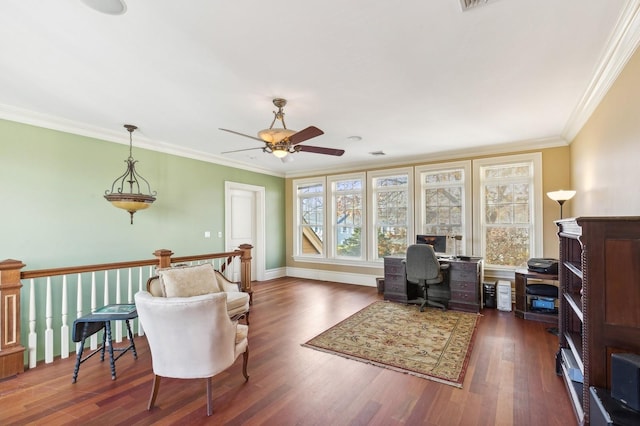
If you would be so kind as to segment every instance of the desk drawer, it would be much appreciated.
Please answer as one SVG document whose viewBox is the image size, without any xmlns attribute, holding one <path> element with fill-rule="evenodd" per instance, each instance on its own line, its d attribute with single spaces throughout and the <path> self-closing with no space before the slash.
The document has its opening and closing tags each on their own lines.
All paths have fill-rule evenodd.
<svg viewBox="0 0 640 426">
<path fill-rule="evenodd" d="M 476 290 L 475 285 L 476 287 L 476 282 L 474 281 L 459 281 L 451 280 L 450 283 L 450 287 L 452 291 L 460 291 L 475 292 Z"/>
<path fill-rule="evenodd" d="M 449 272 L 451 280 L 462 281 L 474 281 L 478 280 L 478 271 L 474 264 L 474 268 L 461 268 L 458 266 L 451 268 L 450 272 Z"/>
<path fill-rule="evenodd" d="M 384 267 L 385 273 L 399 275 L 404 273 L 404 264 L 393 264 L 385 263 Z"/>
<path fill-rule="evenodd" d="M 406 293 L 406 283 L 403 276 L 397 275 L 393 275 L 385 274 L 385 293 L 390 292 L 402 293 Z"/>
<path fill-rule="evenodd" d="M 475 292 L 461 291 L 456 291 L 452 289 L 451 292 L 451 299 L 452 301 L 468 303 L 477 303 L 477 295 Z"/>
</svg>

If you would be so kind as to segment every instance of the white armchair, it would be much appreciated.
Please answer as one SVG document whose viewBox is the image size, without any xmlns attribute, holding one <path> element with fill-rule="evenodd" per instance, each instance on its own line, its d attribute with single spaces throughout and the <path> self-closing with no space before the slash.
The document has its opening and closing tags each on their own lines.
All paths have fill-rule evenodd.
<svg viewBox="0 0 640 426">
<path fill-rule="evenodd" d="M 135 294 L 135 301 L 139 318 L 148 340 L 151 352 L 154 377 L 152 391 L 148 405 L 150 411 L 157 397 L 161 377 L 186 379 L 207 378 L 207 416 L 212 414 L 212 377 L 230 367 L 241 353 L 243 356 L 243 373 L 246 382 L 249 377 L 247 373 L 248 351 L 248 326 L 231 321 L 228 315 L 226 306 L 227 296 L 225 292 L 212 293 L 189 297 L 154 297 L 150 293 L 142 291 Z"/>
<path fill-rule="evenodd" d="M 238 320 L 244 317 L 247 325 L 249 324 L 250 297 L 248 293 L 240 291 L 238 284 L 230 281 L 221 273 L 215 270 L 210 263 L 193 266 L 181 266 L 159 269 L 156 276 L 152 276 L 147 282 L 147 291 L 157 297 L 185 297 L 217 292 L 227 292 L 227 308 L 229 316 L 232 320 Z"/>
</svg>

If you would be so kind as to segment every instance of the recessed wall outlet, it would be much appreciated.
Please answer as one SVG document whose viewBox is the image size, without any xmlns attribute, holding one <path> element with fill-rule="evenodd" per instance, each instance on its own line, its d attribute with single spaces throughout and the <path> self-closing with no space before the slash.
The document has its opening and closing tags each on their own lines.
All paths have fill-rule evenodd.
<svg viewBox="0 0 640 426">
<path fill-rule="evenodd" d="M 222 231 L 218 231 L 218 238 L 222 238 L 223 234 Z"/>
<path fill-rule="evenodd" d="M 204 234 L 204 238 L 210 238 L 211 236 L 211 235 L 210 231 L 205 231 Z"/>
</svg>

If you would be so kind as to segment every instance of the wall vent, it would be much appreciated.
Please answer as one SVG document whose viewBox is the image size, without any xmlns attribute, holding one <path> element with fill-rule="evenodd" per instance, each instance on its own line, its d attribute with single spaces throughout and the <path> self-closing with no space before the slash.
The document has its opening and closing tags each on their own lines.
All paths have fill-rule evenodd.
<svg viewBox="0 0 640 426">
<path fill-rule="evenodd" d="M 382 151 L 372 151 L 374 152 L 369 152 L 370 155 L 377 156 L 382 156 L 387 155 Z"/>
<path fill-rule="evenodd" d="M 485 5 L 488 3 L 495 1 L 496 0 L 460 0 L 461 6 L 463 11 L 464 11 L 480 6 Z"/>
</svg>

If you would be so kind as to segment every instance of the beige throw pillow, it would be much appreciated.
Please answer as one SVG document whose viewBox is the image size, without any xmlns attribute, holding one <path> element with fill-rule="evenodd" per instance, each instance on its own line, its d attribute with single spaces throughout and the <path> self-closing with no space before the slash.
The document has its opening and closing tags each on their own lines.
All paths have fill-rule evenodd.
<svg viewBox="0 0 640 426">
<path fill-rule="evenodd" d="M 203 265 L 175 268 L 170 268 L 159 270 L 158 273 L 163 283 L 164 291 L 166 297 L 188 297 L 217 292 L 221 291 L 217 281 L 214 269 L 211 264 L 203 264 Z"/>
</svg>

